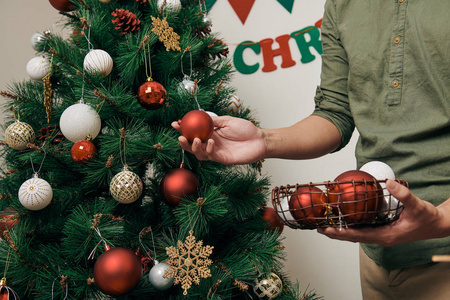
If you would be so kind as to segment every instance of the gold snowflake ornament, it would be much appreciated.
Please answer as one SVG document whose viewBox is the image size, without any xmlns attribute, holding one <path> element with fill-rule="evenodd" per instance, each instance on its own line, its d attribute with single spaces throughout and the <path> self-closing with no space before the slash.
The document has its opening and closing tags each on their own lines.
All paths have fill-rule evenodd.
<svg viewBox="0 0 450 300">
<path fill-rule="evenodd" d="M 180 284 L 184 290 L 183 295 L 187 295 L 187 290 L 191 288 L 193 282 L 198 285 L 200 282 L 200 278 L 206 278 L 211 277 L 210 269 L 207 267 L 212 264 L 212 260 L 208 258 L 212 254 L 213 246 L 203 246 L 203 241 L 196 242 L 196 239 L 193 235 L 193 231 L 190 231 L 189 234 L 184 243 L 180 241 L 177 242 L 177 247 L 170 246 L 166 248 L 166 253 L 170 258 L 165 263 L 171 267 L 165 271 L 164 278 L 174 278 L 174 284 Z"/>
<path fill-rule="evenodd" d="M 151 16 L 152 22 L 152 27 L 153 25 L 152 32 L 158 36 L 160 41 L 163 42 L 168 52 L 170 49 L 181 51 L 180 44 L 180 40 L 179 42 L 180 37 L 170 26 L 165 17 L 162 19 Z"/>
</svg>

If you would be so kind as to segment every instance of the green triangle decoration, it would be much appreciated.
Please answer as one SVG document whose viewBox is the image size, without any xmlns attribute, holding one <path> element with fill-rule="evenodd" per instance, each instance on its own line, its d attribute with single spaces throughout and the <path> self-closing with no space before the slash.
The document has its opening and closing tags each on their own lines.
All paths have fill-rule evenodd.
<svg viewBox="0 0 450 300">
<path fill-rule="evenodd" d="M 289 13 L 292 13 L 293 5 L 295 0 L 277 0 L 285 9 L 289 11 Z"/>
<path fill-rule="evenodd" d="M 214 5 L 217 0 L 207 0 L 205 1 L 206 9 L 209 10 L 210 10 L 213 5 Z"/>
</svg>

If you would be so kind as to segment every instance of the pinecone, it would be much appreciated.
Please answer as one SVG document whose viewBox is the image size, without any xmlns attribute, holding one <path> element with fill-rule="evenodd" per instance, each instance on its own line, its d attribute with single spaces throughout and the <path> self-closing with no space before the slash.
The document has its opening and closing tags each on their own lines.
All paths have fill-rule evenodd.
<svg viewBox="0 0 450 300">
<path fill-rule="evenodd" d="M 116 19 L 112 20 L 112 23 L 116 25 L 115 28 L 117 30 L 122 30 L 121 36 L 122 34 L 122 36 L 129 32 L 131 33 L 135 33 L 140 27 L 140 20 L 138 20 L 136 15 L 128 10 L 120 9 L 116 9 L 115 11 L 110 14 L 116 18 Z"/>
<path fill-rule="evenodd" d="M 215 53 L 211 53 L 209 54 L 213 57 L 211 58 L 216 58 L 220 59 L 223 55 L 223 57 L 227 57 L 229 52 L 229 50 L 227 46 L 222 40 L 218 39 L 213 39 L 213 43 L 208 46 L 210 48 L 214 47 L 214 48 L 218 47 L 219 49 Z"/>
</svg>

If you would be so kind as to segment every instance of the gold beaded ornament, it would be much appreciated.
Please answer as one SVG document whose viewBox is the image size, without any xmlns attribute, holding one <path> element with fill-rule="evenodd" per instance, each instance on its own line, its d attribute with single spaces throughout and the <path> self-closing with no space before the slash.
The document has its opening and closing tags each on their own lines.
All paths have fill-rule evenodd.
<svg viewBox="0 0 450 300">
<path fill-rule="evenodd" d="M 125 167 L 124 167 L 122 171 L 115 175 L 111 181 L 110 186 L 110 192 L 113 198 L 117 201 L 123 204 L 128 204 L 133 202 L 137 200 L 141 196 L 143 188 L 143 184 L 141 180 L 138 175 L 130 171 Z"/>
<path fill-rule="evenodd" d="M 282 281 L 275 273 L 271 273 L 269 279 L 264 279 L 260 281 L 257 280 L 254 287 L 253 288 L 254 292 L 259 298 L 264 299 L 268 298 L 269 299 L 273 299 L 280 295 L 282 290 L 283 285 Z"/>
<path fill-rule="evenodd" d="M 23 150 L 27 148 L 27 144 L 32 142 L 35 138 L 35 134 L 33 128 L 29 124 L 16 120 L 15 122 L 8 126 L 5 132 L 5 142 L 12 148 L 18 150 Z"/>
</svg>

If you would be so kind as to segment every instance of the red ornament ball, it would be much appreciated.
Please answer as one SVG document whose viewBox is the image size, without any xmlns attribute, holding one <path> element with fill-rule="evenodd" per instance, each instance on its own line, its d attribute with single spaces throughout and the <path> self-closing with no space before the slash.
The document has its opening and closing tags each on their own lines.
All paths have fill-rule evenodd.
<svg viewBox="0 0 450 300">
<path fill-rule="evenodd" d="M 329 202 L 334 209 L 334 212 L 344 216 L 344 220 L 349 224 L 354 223 L 362 223 L 372 221 L 376 214 L 376 212 L 384 201 L 384 194 L 380 185 L 373 176 L 363 171 L 357 170 L 352 170 L 340 174 L 329 187 Z"/>
<path fill-rule="evenodd" d="M 74 162 L 78 163 L 79 164 L 85 164 L 93 158 L 95 157 L 97 151 L 96 147 L 91 141 L 87 140 L 81 140 L 75 143 L 74 143 L 71 149 L 71 156 Z"/>
<path fill-rule="evenodd" d="M 212 136 L 214 129 L 213 121 L 210 115 L 204 111 L 200 110 L 194 110 L 189 112 L 178 122 L 180 125 L 180 130 L 183 136 L 191 143 L 197 136 L 202 142 L 206 142 Z"/>
<path fill-rule="evenodd" d="M 62 12 L 68 12 L 73 10 L 74 8 L 73 4 L 68 0 L 49 0 L 50 4 L 56 9 Z"/>
<path fill-rule="evenodd" d="M 262 215 L 263 219 L 267 222 L 269 229 L 273 230 L 274 232 L 277 228 L 280 235 L 282 233 L 284 228 L 284 224 L 281 221 L 279 216 L 276 212 L 274 208 L 269 207 L 265 207 Z"/>
<path fill-rule="evenodd" d="M 18 219 L 19 215 L 16 209 L 8 207 L 0 213 L 0 236 L 3 240 L 4 238 L 4 234 L 3 234 L 5 230 L 10 229 L 18 222 Z"/>
<path fill-rule="evenodd" d="M 159 83 L 155 81 L 147 81 L 139 87 L 138 91 L 138 95 L 137 99 L 141 106 L 149 110 L 155 110 L 160 108 L 164 103 L 167 97 L 167 93 L 165 88 Z"/>
<path fill-rule="evenodd" d="M 291 197 L 289 203 L 289 207 L 291 212 L 297 223 L 305 225 L 315 225 L 322 221 L 320 218 L 323 218 L 326 210 L 326 203 L 327 201 L 325 193 L 317 187 L 313 186 L 301 186 L 296 189 L 295 193 Z"/>
<path fill-rule="evenodd" d="M 120 296 L 126 294 L 135 287 L 136 287 L 140 280 L 142 275 L 142 266 L 138 257 L 130 250 L 121 247 L 117 247 L 104 252 L 97 260 L 94 267 L 94 280 L 99 289 L 104 293 L 114 297 Z"/>
<path fill-rule="evenodd" d="M 200 186 L 199 180 L 197 178 L 192 172 L 183 168 L 178 168 L 170 171 L 164 176 L 160 184 L 161 193 L 166 203 L 173 207 L 177 206 L 180 202 L 182 198 L 188 196 L 196 194 Z"/>
<path fill-rule="evenodd" d="M 20 300 L 20 299 L 16 292 L 7 286 L 6 285 L 6 280 L 4 280 L 2 279 L 0 283 L 0 300 Z"/>
</svg>

